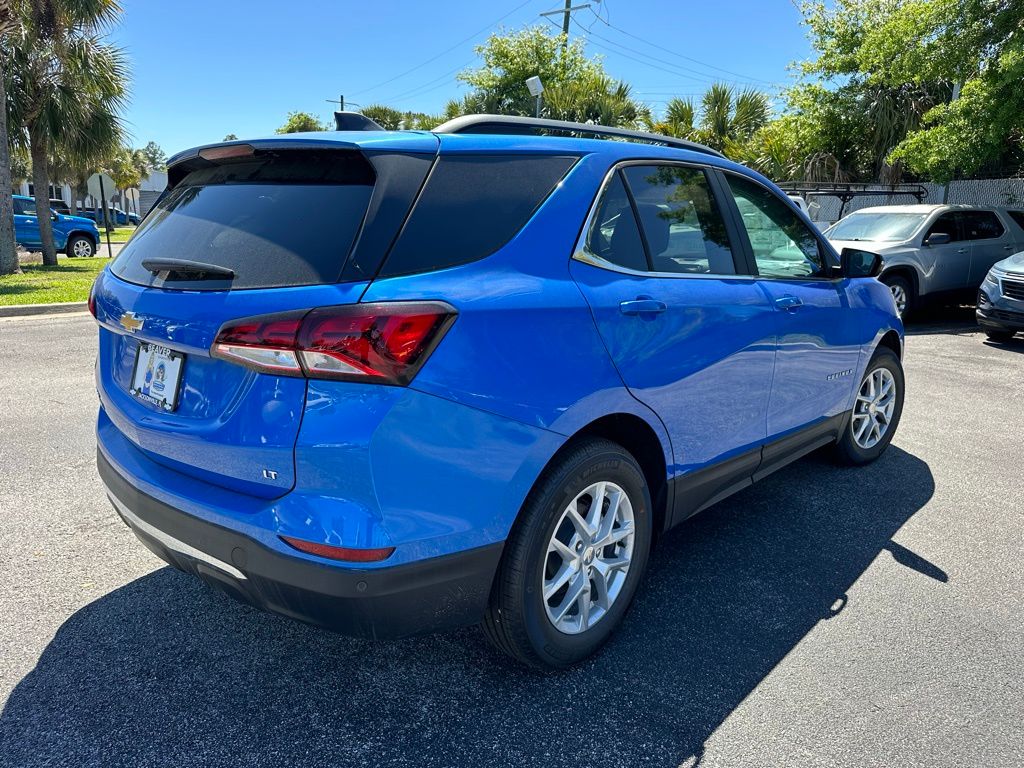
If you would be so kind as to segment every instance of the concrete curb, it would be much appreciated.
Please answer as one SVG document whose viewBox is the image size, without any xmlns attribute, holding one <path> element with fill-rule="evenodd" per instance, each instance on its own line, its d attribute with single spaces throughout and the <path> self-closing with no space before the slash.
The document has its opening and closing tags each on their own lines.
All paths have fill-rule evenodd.
<svg viewBox="0 0 1024 768">
<path fill-rule="evenodd" d="M 62 302 L 64 303 L 34 304 L 0 306 L 0 318 L 67 313 L 84 311 L 88 309 L 87 302 Z"/>
</svg>

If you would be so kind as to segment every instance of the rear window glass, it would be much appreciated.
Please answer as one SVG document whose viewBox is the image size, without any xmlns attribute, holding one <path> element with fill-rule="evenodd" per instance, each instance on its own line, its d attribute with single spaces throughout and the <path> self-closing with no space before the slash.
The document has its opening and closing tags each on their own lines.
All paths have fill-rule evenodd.
<svg viewBox="0 0 1024 768">
<path fill-rule="evenodd" d="M 185 289 L 263 288 L 318 284 L 336 281 L 362 222 L 373 187 L 373 171 L 361 154 L 346 152 L 289 152 L 259 154 L 252 158 L 194 169 L 159 201 L 111 267 L 117 276 L 134 283 Z M 227 285 L 223 280 L 166 279 L 167 273 L 155 275 L 141 264 L 148 259 L 175 259 L 231 269 L 236 275 Z"/>
<path fill-rule="evenodd" d="M 433 169 L 409 219 L 381 271 L 381 277 L 434 270 L 466 263 L 486 257 L 500 248 L 520 230 L 573 164 L 577 158 L 553 156 L 494 156 L 469 155 L 441 157 Z"/>
</svg>

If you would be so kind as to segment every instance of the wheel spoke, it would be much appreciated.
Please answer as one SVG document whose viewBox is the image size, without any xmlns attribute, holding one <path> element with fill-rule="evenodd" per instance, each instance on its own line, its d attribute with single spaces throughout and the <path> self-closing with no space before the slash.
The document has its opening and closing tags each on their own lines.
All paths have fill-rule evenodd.
<svg viewBox="0 0 1024 768">
<path fill-rule="evenodd" d="M 614 529 L 598 541 L 596 546 L 603 548 L 621 541 L 633 533 L 633 526 L 629 523 L 625 523 Z"/>
<path fill-rule="evenodd" d="M 599 607 L 605 610 L 609 609 L 611 605 L 609 593 L 609 572 L 598 567 L 596 562 L 590 576 L 594 585 L 594 603 Z"/>
<path fill-rule="evenodd" d="M 567 511 L 567 516 L 576 530 L 579 537 L 584 541 L 590 541 L 592 538 L 592 532 L 587 524 L 586 520 L 580 515 L 576 507 L 575 499 L 570 505 Z"/>
<path fill-rule="evenodd" d="M 544 599 L 549 600 L 570 580 L 576 571 L 567 561 L 563 565 L 552 579 L 545 584 L 544 591 Z"/>
<path fill-rule="evenodd" d="M 571 581 L 567 593 L 562 602 L 553 612 L 553 618 L 556 623 L 561 621 L 570 608 L 579 601 L 584 594 L 588 581 L 585 575 L 579 573 L 576 578 Z"/>
<path fill-rule="evenodd" d="M 595 540 L 599 542 L 604 540 L 611 532 L 618 517 L 619 508 L 622 501 L 622 492 L 616 489 L 608 491 L 609 504 L 607 509 L 601 518 L 598 530 L 595 536 Z"/>
<path fill-rule="evenodd" d="M 602 482 L 597 484 L 596 488 L 592 493 L 591 505 L 586 518 L 586 523 L 592 538 L 600 526 L 601 518 L 606 492 L 607 484 Z"/>
<path fill-rule="evenodd" d="M 579 625 L 580 631 L 586 630 L 589 625 L 591 600 L 590 595 L 590 580 L 585 575 L 584 580 L 584 589 L 579 599 Z"/>
<path fill-rule="evenodd" d="M 557 553 L 564 561 L 569 562 L 575 559 L 576 554 L 572 547 L 559 540 L 556 535 L 552 539 L 549 545 L 548 552 L 549 554 L 553 552 Z"/>
</svg>

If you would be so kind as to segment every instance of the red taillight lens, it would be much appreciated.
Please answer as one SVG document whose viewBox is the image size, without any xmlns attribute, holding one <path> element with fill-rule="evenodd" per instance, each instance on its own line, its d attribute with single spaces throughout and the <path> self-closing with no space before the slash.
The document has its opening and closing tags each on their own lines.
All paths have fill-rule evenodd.
<svg viewBox="0 0 1024 768">
<path fill-rule="evenodd" d="M 89 292 L 87 304 L 90 314 L 95 318 L 97 317 L 96 302 L 95 292 L 96 290 L 96 284 L 94 280 Z"/>
<path fill-rule="evenodd" d="M 455 318 L 454 308 L 440 302 L 395 302 L 320 308 L 305 312 L 243 319 L 223 326 L 214 343 L 211 354 L 263 371 L 320 378 L 382 382 L 404 385 L 410 381 Z"/>
<path fill-rule="evenodd" d="M 394 552 L 395 547 L 375 548 L 362 549 L 358 548 L 341 547 L 313 542 L 282 535 L 280 538 L 289 545 L 303 552 L 327 558 L 352 562 L 374 562 L 386 559 Z"/>
</svg>

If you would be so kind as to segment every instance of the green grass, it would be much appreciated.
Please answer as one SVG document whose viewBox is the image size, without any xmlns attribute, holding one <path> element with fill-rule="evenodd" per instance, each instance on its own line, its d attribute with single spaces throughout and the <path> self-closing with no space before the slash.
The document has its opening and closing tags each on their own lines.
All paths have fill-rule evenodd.
<svg viewBox="0 0 1024 768">
<path fill-rule="evenodd" d="M 7 305 L 34 304 L 85 301 L 88 297 L 89 290 L 98 272 L 110 262 L 105 258 L 70 259 L 59 256 L 57 267 L 49 267 L 38 264 L 22 266 L 23 274 L 0 276 L 0 306 Z"/>
<path fill-rule="evenodd" d="M 125 243 L 135 230 L 135 226 L 126 226 L 122 227 L 117 227 L 110 233 L 110 242 L 113 244 Z M 100 234 L 101 244 L 105 245 L 106 241 L 106 234 L 101 230 Z"/>
</svg>

